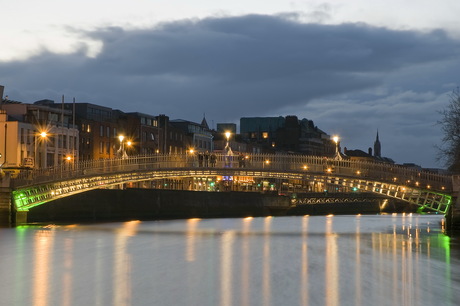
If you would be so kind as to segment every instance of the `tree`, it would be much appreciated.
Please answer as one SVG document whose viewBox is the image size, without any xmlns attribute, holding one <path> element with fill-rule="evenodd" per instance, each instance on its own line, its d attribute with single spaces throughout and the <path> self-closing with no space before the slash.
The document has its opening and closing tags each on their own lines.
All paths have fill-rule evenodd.
<svg viewBox="0 0 460 306">
<path fill-rule="evenodd" d="M 440 154 L 437 160 L 443 161 L 449 170 L 453 172 L 460 172 L 460 88 L 456 87 L 449 96 L 449 104 L 445 109 L 440 112 L 442 116 L 442 120 L 438 121 L 441 126 L 444 136 L 442 139 L 442 144 L 439 148 Z"/>
</svg>

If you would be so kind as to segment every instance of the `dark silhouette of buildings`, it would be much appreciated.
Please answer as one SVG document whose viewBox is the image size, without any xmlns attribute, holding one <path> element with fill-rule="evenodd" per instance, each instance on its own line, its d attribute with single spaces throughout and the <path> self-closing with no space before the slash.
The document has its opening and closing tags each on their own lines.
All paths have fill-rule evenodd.
<svg viewBox="0 0 460 306">
<path fill-rule="evenodd" d="M 283 152 L 322 156 L 332 156 L 335 152 L 335 145 L 329 135 L 314 125 L 312 120 L 305 119 L 299 120 L 297 116 L 289 116 L 283 117 L 245 117 L 240 119 L 240 132 L 243 139 L 249 143 L 261 145 L 266 150 L 270 150 L 273 152 Z"/>
</svg>

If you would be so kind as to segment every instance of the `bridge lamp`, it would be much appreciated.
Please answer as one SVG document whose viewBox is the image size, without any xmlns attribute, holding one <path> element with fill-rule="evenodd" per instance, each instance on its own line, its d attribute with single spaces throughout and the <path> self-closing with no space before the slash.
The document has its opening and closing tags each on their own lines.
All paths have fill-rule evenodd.
<svg viewBox="0 0 460 306">
<path fill-rule="evenodd" d="M 72 157 L 71 156 L 67 156 L 66 159 L 69 163 L 72 159 Z"/>
<path fill-rule="evenodd" d="M 361 171 L 359 170 L 355 172 L 357 173 L 355 174 L 360 175 L 361 173 Z"/>
<path fill-rule="evenodd" d="M 303 167 L 304 170 L 307 170 L 308 168 L 307 164 L 306 166 L 305 164 Z"/>
</svg>

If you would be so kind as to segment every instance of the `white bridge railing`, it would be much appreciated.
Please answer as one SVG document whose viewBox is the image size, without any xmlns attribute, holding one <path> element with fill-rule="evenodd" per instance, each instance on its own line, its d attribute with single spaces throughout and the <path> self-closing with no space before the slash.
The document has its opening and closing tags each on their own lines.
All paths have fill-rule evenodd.
<svg viewBox="0 0 460 306">
<path fill-rule="evenodd" d="M 322 175 L 341 176 L 388 182 L 425 189 L 437 190 L 448 193 L 452 191 L 452 177 L 448 175 L 443 175 L 427 171 L 423 171 L 392 164 L 343 160 L 336 160 L 329 158 L 315 156 L 266 154 L 232 155 L 218 154 L 200 157 L 195 154 L 176 154 L 158 155 L 133 156 L 123 159 L 108 159 L 85 161 L 74 163 L 64 163 L 60 166 L 41 169 L 21 171 L 17 177 L 12 180 L 12 187 L 17 188 L 38 185 L 50 182 L 56 182 L 81 177 L 88 177 L 107 174 L 140 171 L 149 171 L 159 169 L 166 169 L 213 168 L 244 168 L 257 171 L 264 171 L 317 173 Z"/>
</svg>

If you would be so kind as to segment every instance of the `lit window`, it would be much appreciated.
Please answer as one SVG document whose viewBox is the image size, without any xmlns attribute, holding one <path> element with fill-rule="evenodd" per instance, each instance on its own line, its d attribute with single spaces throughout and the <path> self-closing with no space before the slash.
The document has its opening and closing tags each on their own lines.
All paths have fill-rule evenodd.
<svg viewBox="0 0 460 306">
<path fill-rule="evenodd" d="M 262 135 L 263 138 L 266 139 L 268 138 L 268 132 L 263 132 Z"/>
</svg>

